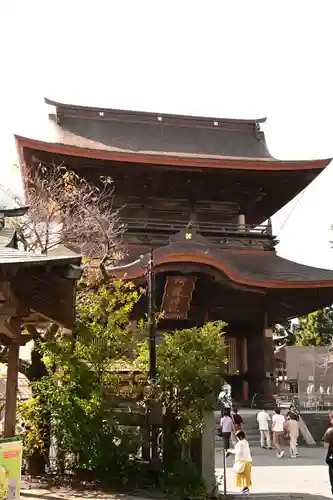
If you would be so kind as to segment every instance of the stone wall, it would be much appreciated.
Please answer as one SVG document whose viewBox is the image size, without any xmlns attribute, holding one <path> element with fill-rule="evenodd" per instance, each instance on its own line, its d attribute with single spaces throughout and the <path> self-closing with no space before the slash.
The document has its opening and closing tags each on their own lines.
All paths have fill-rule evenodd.
<svg viewBox="0 0 333 500">
<path fill-rule="evenodd" d="M 302 412 L 301 415 L 304 422 L 307 426 L 314 439 L 318 445 L 322 444 L 322 440 L 325 433 L 327 429 L 330 425 L 328 418 L 328 414 L 319 412 Z"/>
</svg>

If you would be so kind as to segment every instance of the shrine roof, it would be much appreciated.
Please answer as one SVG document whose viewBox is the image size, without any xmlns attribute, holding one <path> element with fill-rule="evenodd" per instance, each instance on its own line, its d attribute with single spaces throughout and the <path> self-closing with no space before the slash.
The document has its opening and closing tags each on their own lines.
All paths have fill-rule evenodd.
<svg viewBox="0 0 333 500">
<path fill-rule="evenodd" d="M 81 277 L 81 256 L 62 246 L 47 255 L 43 255 L 18 248 L 18 243 L 15 228 L 5 227 L 6 217 L 14 217 L 22 215 L 27 212 L 28 206 L 12 209 L 0 209 L 0 280 L 10 280 L 12 288 L 19 302 L 25 306 L 25 316 L 21 318 L 22 324 L 53 322 L 71 329 L 75 319 L 75 297 L 76 281 Z"/>
<path fill-rule="evenodd" d="M 333 271 L 304 265 L 289 260 L 279 256 L 274 251 L 242 250 L 229 250 L 221 249 L 216 245 L 210 245 L 206 238 L 199 235 L 191 236 L 191 241 L 186 241 L 181 232 L 170 239 L 170 244 L 154 250 L 154 266 L 158 270 L 159 266 L 165 267 L 177 263 L 195 263 L 214 268 L 220 271 L 232 281 L 238 284 L 253 287 L 259 287 L 264 289 L 285 288 L 329 288 L 333 288 Z M 134 279 L 143 276 L 146 271 L 139 258 L 132 264 L 128 264 L 116 271 L 117 276 L 128 279 Z"/>
<path fill-rule="evenodd" d="M 23 266 L 26 265 L 31 266 L 38 265 L 77 264 L 81 264 L 81 256 L 68 249 L 63 245 L 61 245 L 47 255 L 40 254 L 33 252 L 21 250 L 17 247 L 16 234 L 15 228 L 5 227 L 6 218 L 17 217 L 24 215 L 28 210 L 28 206 L 9 209 L 7 208 L 0 208 L 0 265 L 15 264 Z"/>
<path fill-rule="evenodd" d="M 22 137 L 16 137 L 20 146 L 38 149 L 55 153 L 92 158 L 174 165 L 209 166 L 221 167 L 221 160 L 229 160 L 229 168 L 278 169 L 282 170 L 307 169 L 323 169 L 330 160 L 287 161 L 274 159 L 267 148 L 264 132 L 259 129 L 265 118 L 248 120 L 190 116 L 80 106 L 60 103 L 45 98 L 46 103 L 56 108 L 56 115 L 51 115 L 53 142 L 38 141 Z"/>
<path fill-rule="evenodd" d="M 22 266 L 54 265 L 75 264 L 80 264 L 81 260 L 81 256 L 74 254 L 69 249 L 68 253 L 63 247 L 61 253 L 48 255 L 37 254 L 37 253 L 21 250 L 9 246 L 11 240 L 14 236 L 13 231 L 8 229 L 0 231 L 0 265 L 16 264 Z"/>
<path fill-rule="evenodd" d="M 3 247 L 0 242 L 0 265 L 11 264 L 15 264 L 25 266 L 52 265 L 75 264 L 79 264 L 81 259 L 79 255 L 73 256 L 73 254 L 67 255 L 66 254 L 60 255 L 42 255 L 30 252 L 23 251 L 15 249 L 8 247 Z"/>
</svg>

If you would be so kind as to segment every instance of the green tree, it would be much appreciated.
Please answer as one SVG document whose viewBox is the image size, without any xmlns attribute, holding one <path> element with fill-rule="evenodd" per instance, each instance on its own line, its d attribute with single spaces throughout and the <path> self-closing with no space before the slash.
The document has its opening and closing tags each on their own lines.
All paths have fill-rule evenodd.
<svg viewBox="0 0 333 500">
<path fill-rule="evenodd" d="M 204 411 L 210 411 L 215 407 L 223 376 L 226 359 L 226 350 L 223 338 L 223 329 L 226 324 L 221 321 L 207 323 L 203 326 L 180 330 L 165 334 L 162 343 L 157 346 L 157 379 L 153 394 L 155 399 L 160 401 L 164 408 L 169 408 L 181 423 L 179 436 L 182 441 L 187 442 L 199 433 L 202 427 Z M 144 342 L 141 347 L 137 362 L 140 368 L 148 367 L 148 343 Z"/>
<path fill-rule="evenodd" d="M 299 319 L 299 322 L 296 328 L 295 337 L 295 344 L 301 346 L 327 346 L 331 344 L 333 335 L 333 307 L 328 307 L 309 314 Z"/>
<path fill-rule="evenodd" d="M 277 337 L 276 341 L 276 345 L 280 346 L 281 345 L 291 346 L 295 345 L 304 346 L 327 346 L 332 343 L 333 333 L 333 307 L 326 307 L 326 308 L 316 311 L 292 321 L 289 320 L 283 323 L 276 325 L 275 333 Z"/>
<path fill-rule="evenodd" d="M 64 335 L 59 329 L 55 336 L 37 345 L 48 374 L 36 383 L 36 391 L 34 400 L 21 405 L 21 414 L 29 426 L 25 438 L 26 453 L 45 453 L 45 437 L 42 430 L 41 415 L 50 415 L 53 435 L 56 436 L 61 458 L 76 457 L 70 465 L 73 471 L 90 478 L 130 486 L 142 486 L 143 476 L 140 460 L 136 459 L 143 440 L 137 427 L 127 427 L 121 418 L 120 403 L 126 401 L 132 410 L 131 414 L 146 406 L 152 397 L 159 402 L 175 424 L 171 442 L 180 442 L 182 450 L 189 449 L 190 440 L 198 436 L 202 427 L 204 412 L 214 408 L 222 377 L 225 358 L 222 322 L 209 323 L 201 327 L 166 334 L 157 349 L 157 378 L 155 383 L 150 385 L 147 380 L 148 366 L 148 346 L 146 341 L 136 342 L 147 332 L 145 318 L 138 325 L 140 332 L 134 331 L 130 320 L 131 314 L 142 293 L 133 284 L 113 281 L 109 283 L 81 283 L 77 294 L 77 323 L 72 335 Z M 178 494 L 188 491 L 198 493 L 203 487 L 200 475 L 183 459 L 170 463 L 160 474 L 160 484 L 169 493 L 176 489 Z M 140 369 L 143 376 L 139 388 L 130 384 L 124 385 L 118 371 L 125 369 L 130 372 Z"/>
<path fill-rule="evenodd" d="M 122 236 L 124 228 L 119 219 L 118 211 L 113 209 L 113 200 L 114 186 L 110 177 L 101 176 L 95 185 L 61 165 L 41 163 L 28 169 L 26 183 L 28 191 L 25 195 L 29 201 L 29 209 L 25 215 L 9 222 L 15 230 L 19 247 L 24 250 L 43 254 L 47 254 L 55 250 L 57 246 L 62 245 L 72 248 L 84 256 L 85 271 L 91 276 L 106 278 L 105 266 L 118 260 L 122 254 Z M 32 340 L 40 347 L 32 349 L 31 366 L 26 368 L 25 373 L 31 381 L 40 380 L 46 373 L 45 367 L 41 360 L 41 344 L 57 333 L 59 326 L 51 325 L 46 329 L 36 328 L 33 324 L 26 327 L 27 339 Z M 30 473 L 39 474 L 44 473 L 46 452 L 39 456 L 36 448 L 35 453 L 29 457 Z M 12 193 L 7 191 L 16 206 L 21 206 L 23 202 Z M 39 431 L 39 435 L 47 436 L 48 419 L 44 419 L 44 429 Z M 5 346 L 0 353 L 4 360 L 6 353 Z M 47 448 L 45 439 L 43 449 Z M 47 411 L 42 411 L 44 417 Z"/>
<path fill-rule="evenodd" d="M 146 396 L 151 397 L 161 405 L 165 412 L 166 425 L 164 436 L 164 469 L 159 477 L 161 487 L 167 494 L 182 498 L 190 496 L 199 497 L 207 494 L 200 474 L 191 459 L 191 451 L 198 441 L 204 422 L 205 412 L 211 412 L 216 406 L 217 399 L 224 373 L 226 358 L 226 351 L 223 335 L 224 322 L 208 322 L 204 326 L 179 330 L 165 334 L 161 343 L 157 348 L 157 373 L 156 382 Z M 148 343 L 144 342 L 141 347 L 137 363 L 143 369 L 148 365 Z"/>
<path fill-rule="evenodd" d="M 275 334 L 276 338 L 275 342 L 276 346 L 290 346 L 295 345 L 296 339 L 297 323 L 292 321 L 288 320 L 284 322 L 276 325 L 275 330 Z"/>
<path fill-rule="evenodd" d="M 95 477 L 126 481 L 136 472 L 129 473 L 128 455 L 137 453 L 139 442 L 137 432 L 130 433 L 120 426 L 115 416 L 115 397 L 120 395 L 122 389 L 120 378 L 115 369 L 130 365 L 133 352 L 133 331 L 129 319 L 133 308 L 139 299 L 141 292 L 133 284 L 113 281 L 108 284 L 81 282 L 77 295 L 77 320 L 72 335 L 66 335 L 60 330 L 52 337 L 43 341 L 37 341 L 37 349 L 41 356 L 47 375 L 35 383 L 35 399 L 21 406 L 20 411 L 22 417 L 28 425 L 25 439 L 26 453 L 29 457 L 37 453 L 44 456 L 46 452 L 45 440 L 46 434 L 42 429 L 41 415 L 49 415 L 53 434 L 57 441 L 60 457 L 76 456 L 73 466 L 76 470 Z M 59 466 L 61 471 L 65 465 L 60 461 Z M 119 440 L 123 444 L 119 448 Z"/>
</svg>

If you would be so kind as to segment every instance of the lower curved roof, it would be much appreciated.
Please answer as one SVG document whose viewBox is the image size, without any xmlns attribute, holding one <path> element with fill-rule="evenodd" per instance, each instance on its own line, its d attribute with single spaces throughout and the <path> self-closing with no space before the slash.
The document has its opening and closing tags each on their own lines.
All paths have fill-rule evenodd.
<svg viewBox="0 0 333 500">
<path fill-rule="evenodd" d="M 184 231 L 173 237 L 168 245 L 154 250 L 153 255 L 154 268 L 169 263 L 197 263 L 212 267 L 222 272 L 233 282 L 242 285 L 267 289 L 288 288 L 333 288 L 333 271 L 304 265 L 279 257 L 274 251 L 242 250 L 225 250 L 212 245 L 203 237 L 195 238 L 192 231 L 191 233 Z M 146 271 L 142 261 L 138 260 L 129 265 L 109 270 L 110 274 L 126 279 L 136 279 L 142 277 Z"/>
</svg>

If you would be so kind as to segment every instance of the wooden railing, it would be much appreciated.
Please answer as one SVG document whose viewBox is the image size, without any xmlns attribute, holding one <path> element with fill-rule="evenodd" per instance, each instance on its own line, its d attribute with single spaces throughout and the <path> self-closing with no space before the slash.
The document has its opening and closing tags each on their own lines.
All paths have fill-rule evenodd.
<svg viewBox="0 0 333 500">
<path fill-rule="evenodd" d="M 201 234 L 242 236 L 245 235 L 248 237 L 255 238 L 272 237 L 270 225 L 249 225 L 251 224 L 240 225 L 229 223 L 201 222 L 203 221 L 197 222 L 187 223 L 181 220 L 146 219 L 144 218 L 127 218 L 124 221 L 128 230 L 139 232 L 145 232 L 150 231 L 154 232 L 173 233 L 181 230 L 188 226 L 190 228 L 196 229 Z"/>
</svg>

